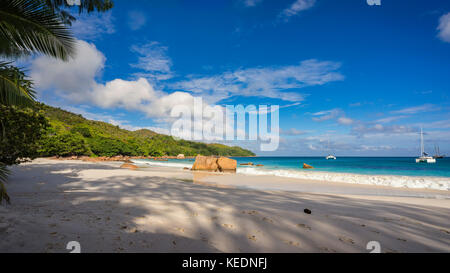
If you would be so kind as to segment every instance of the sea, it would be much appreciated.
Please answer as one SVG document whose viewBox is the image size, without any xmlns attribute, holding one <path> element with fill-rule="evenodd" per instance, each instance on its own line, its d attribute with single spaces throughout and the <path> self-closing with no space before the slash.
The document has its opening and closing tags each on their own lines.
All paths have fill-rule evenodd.
<svg viewBox="0 0 450 273">
<path fill-rule="evenodd" d="M 339 157 L 335 160 L 326 160 L 325 157 L 230 157 L 236 160 L 238 165 L 237 173 L 252 175 L 270 175 L 284 177 L 351 183 L 370 184 L 399 187 L 420 188 L 425 188 L 443 190 L 450 190 L 450 158 L 437 159 L 437 162 L 433 164 L 423 163 L 416 163 L 414 157 Z M 138 160 L 134 162 L 149 165 L 173 167 L 192 167 L 194 159 L 169 159 L 168 161 Z M 303 163 L 313 166 L 315 169 L 303 169 Z M 246 163 L 253 163 L 254 166 L 241 166 Z M 258 167 L 256 165 L 264 165 Z"/>
</svg>

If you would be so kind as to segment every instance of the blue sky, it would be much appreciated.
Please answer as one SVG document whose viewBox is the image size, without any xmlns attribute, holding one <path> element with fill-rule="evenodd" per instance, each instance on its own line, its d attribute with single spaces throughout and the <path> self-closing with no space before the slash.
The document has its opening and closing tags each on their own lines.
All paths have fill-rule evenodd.
<svg viewBox="0 0 450 273">
<path fill-rule="evenodd" d="M 259 152 L 257 143 L 247 141 L 231 143 L 251 149 L 261 155 L 322 155 L 326 153 L 329 139 L 331 150 L 337 155 L 370 156 L 404 156 L 417 155 L 419 150 L 418 130 L 422 125 L 426 133 L 427 150 L 432 154 L 435 144 L 440 145 L 441 151 L 450 153 L 450 1 L 381 1 L 381 6 L 369 6 L 365 0 L 292 0 L 280 1 L 258 0 L 202 1 L 116 1 L 113 10 L 104 14 L 81 15 L 72 28 L 78 40 L 78 54 L 71 62 L 63 63 L 40 55 L 29 61 L 29 68 L 43 102 L 82 114 L 88 118 L 110 122 L 130 130 L 148 128 L 167 134 L 171 123 L 168 112 L 176 104 L 190 104 L 193 97 L 203 97 L 208 104 L 224 106 L 228 104 L 280 105 L 281 142 L 278 150 L 270 153 Z"/>
</svg>

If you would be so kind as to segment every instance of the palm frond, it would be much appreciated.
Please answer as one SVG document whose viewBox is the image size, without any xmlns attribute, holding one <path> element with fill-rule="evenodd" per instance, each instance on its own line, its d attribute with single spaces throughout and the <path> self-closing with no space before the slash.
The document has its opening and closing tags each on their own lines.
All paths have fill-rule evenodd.
<svg viewBox="0 0 450 273">
<path fill-rule="evenodd" d="M 113 1 L 111 0 L 80 0 L 80 4 L 78 7 L 79 13 L 81 13 L 85 11 L 89 13 L 94 11 L 98 11 L 101 12 L 106 11 L 112 8 L 113 6 Z M 74 6 L 69 5 L 67 1 L 65 0 L 45 0 L 47 5 L 48 6 L 52 8 L 54 10 L 59 10 L 62 8 L 70 8 Z"/>
<path fill-rule="evenodd" d="M 4 183 L 5 181 L 6 183 L 7 178 L 10 174 L 10 172 L 4 164 L 0 162 L 0 203 L 1 205 L 4 199 L 9 205 L 10 201 L 10 198 L 7 193 L 6 190 Z"/>
<path fill-rule="evenodd" d="M 56 13 L 42 0 L 10 0 L 6 1 L 2 0 L 0 3 L 0 54 L 7 57 L 15 57 L 19 54 L 26 55 L 38 52 L 57 58 L 65 60 L 74 55 L 75 49 L 75 40 L 67 25 L 65 25 L 60 15 Z"/>
<path fill-rule="evenodd" d="M 18 68 L 10 65 L 10 63 L 0 61 L 0 104 L 7 105 L 30 106 L 33 104 L 35 97 L 35 92 L 31 81 L 27 79 L 24 72 Z"/>
<path fill-rule="evenodd" d="M 71 26 L 73 22 L 77 19 L 68 11 L 75 7 L 71 5 L 70 6 L 67 0 L 45 0 L 47 6 L 51 8 L 54 12 L 59 13 L 64 23 Z M 90 13 L 95 11 L 102 12 L 106 11 L 112 8 L 113 4 L 112 0 L 80 0 L 80 5 L 77 6 L 79 14 L 85 12 Z"/>
</svg>

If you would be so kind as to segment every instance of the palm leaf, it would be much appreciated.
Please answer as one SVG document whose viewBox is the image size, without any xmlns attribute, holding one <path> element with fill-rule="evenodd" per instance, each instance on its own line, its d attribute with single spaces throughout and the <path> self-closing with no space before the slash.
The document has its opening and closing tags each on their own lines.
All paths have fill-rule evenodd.
<svg viewBox="0 0 450 273">
<path fill-rule="evenodd" d="M 4 199 L 7 203 L 10 203 L 10 198 L 7 193 L 4 184 L 5 181 L 6 183 L 7 178 L 10 174 L 10 172 L 3 163 L 0 162 L 0 203 L 1 205 Z"/>
<path fill-rule="evenodd" d="M 28 55 L 37 52 L 65 60 L 74 55 L 75 47 L 75 40 L 67 26 L 64 23 L 60 15 L 56 13 L 42 0 L 2 0 L 0 3 L 0 54 L 9 57 L 16 57 L 19 55 Z"/>
<path fill-rule="evenodd" d="M 103 12 L 108 10 L 112 8 L 113 6 L 113 1 L 111 0 L 81 0 L 79 5 L 78 8 L 80 14 L 84 11 L 85 11 L 89 13 L 95 11 Z M 67 1 L 65 0 L 45 0 L 46 4 L 54 10 L 60 10 L 62 6 L 64 8 L 70 8 L 74 6 L 69 5 Z"/>
<path fill-rule="evenodd" d="M 10 63 L 2 62 L 0 60 L 0 104 L 9 105 L 29 106 L 32 105 L 35 97 L 35 92 L 32 86 L 32 82 L 26 78 L 24 71 L 20 70 L 20 69 L 10 65 Z"/>
<path fill-rule="evenodd" d="M 68 4 L 67 0 L 45 0 L 47 6 L 60 15 L 64 23 L 68 25 L 72 25 L 72 22 L 77 19 L 66 10 L 74 7 Z M 85 12 L 90 13 L 94 11 L 103 12 L 108 10 L 113 7 L 113 0 L 80 0 L 80 5 L 77 6 L 79 13 Z"/>
</svg>

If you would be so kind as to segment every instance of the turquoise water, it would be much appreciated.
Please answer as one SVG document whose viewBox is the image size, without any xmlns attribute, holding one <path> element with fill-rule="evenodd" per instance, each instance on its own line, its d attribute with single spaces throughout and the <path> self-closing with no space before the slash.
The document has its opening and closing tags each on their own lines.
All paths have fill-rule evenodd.
<svg viewBox="0 0 450 273">
<path fill-rule="evenodd" d="M 239 166 L 242 163 L 251 162 L 255 164 L 261 164 L 265 166 L 257 168 L 272 170 L 302 170 L 303 163 L 314 166 L 315 170 L 307 170 L 314 172 L 331 172 L 378 175 L 422 176 L 443 177 L 450 177 L 450 158 L 437 159 L 437 163 L 433 164 L 419 163 L 415 163 L 415 158 L 410 157 L 338 157 L 337 160 L 327 160 L 323 157 L 252 157 L 248 158 L 232 158 L 237 160 L 239 168 L 250 168 L 245 166 Z M 193 159 L 187 160 L 169 160 L 169 163 L 182 163 L 188 165 L 192 165 Z"/>
</svg>

